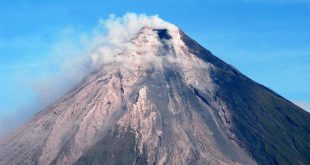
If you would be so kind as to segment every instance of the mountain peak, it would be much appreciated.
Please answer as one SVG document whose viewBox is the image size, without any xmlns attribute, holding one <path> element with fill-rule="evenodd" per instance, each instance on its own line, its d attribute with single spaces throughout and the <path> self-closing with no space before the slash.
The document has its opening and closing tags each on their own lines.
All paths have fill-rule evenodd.
<svg viewBox="0 0 310 165">
<path fill-rule="evenodd" d="M 96 62 L 100 62 L 102 68 L 87 76 L 83 82 L 59 100 L 38 114 L 31 120 L 0 143 L 0 164 L 98 164 L 211 164 L 293 164 L 297 162 L 301 164 L 309 164 L 310 160 L 309 146 L 310 114 L 306 112 L 267 88 L 251 80 L 215 56 L 177 28 L 155 17 L 146 22 L 144 18 L 121 28 L 118 20 L 108 38 L 109 44 L 100 46 L 90 57 Z M 130 14 L 125 22 L 136 17 Z M 153 25 L 148 27 L 141 27 L 140 24 Z M 139 23 L 139 27 L 129 28 Z"/>
<path fill-rule="evenodd" d="M 138 33 L 136 37 L 141 35 L 145 38 L 149 37 L 147 36 L 153 36 L 151 35 L 157 34 L 158 39 L 163 40 L 168 40 L 172 39 L 172 37 L 170 33 L 171 33 L 171 28 L 170 30 L 166 28 L 155 28 L 148 26 L 144 26 Z"/>
<path fill-rule="evenodd" d="M 172 38 L 167 29 L 153 29 L 156 33 L 157 31 L 158 36 L 161 40 L 166 39 L 164 40 L 168 40 Z"/>
</svg>

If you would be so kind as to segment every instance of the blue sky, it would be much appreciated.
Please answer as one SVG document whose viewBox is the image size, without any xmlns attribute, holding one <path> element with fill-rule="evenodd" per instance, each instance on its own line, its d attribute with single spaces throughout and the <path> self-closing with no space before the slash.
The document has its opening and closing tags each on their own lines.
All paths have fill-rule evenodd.
<svg viewBox="0 0 310 165">
<path fill-rule="evenodd" d="M 80 0 L 70 1 L 56 0 L 52 1 L 32 0 L 0 0 L 0 117 L 7 118 L 25 109 L 38 109 L 37 101 L 45 97 L 38 93 L 44 93 L 44 88 L 39 87 L 52 77 L 61 79 L 69 75 L 60 72 L 61 67 L 58 63 L 62 58 L 58 54 L 65 55 L 72 53 L 78 53 L 78 50 L 60 49 L 66 47 L 70 47 L 76 36 L 89 33 L 97 26 L 99 19 L 106 19 L 112 13 L 118 16 L 123 16 L 126 12 L 143 13 L 150 15 L 157 14 L 162 18 L 178 26 L 189 35 L 226 62 L 231 64 L 248 76 L 258 82 L 272 89 L 288 99 L 303 105 L 310 107 L 310 1 L 306 0 L 237 0 L 233 1 L 227 0 L 212 1 L 202 0 L 158 0 L 154 1 L 146 0 L 107 0 L 95 1 Z M 53 88 L 53 83 L 46 83 Z M 54 47 L 59 48 L 56 52 Z"/>
</svg>

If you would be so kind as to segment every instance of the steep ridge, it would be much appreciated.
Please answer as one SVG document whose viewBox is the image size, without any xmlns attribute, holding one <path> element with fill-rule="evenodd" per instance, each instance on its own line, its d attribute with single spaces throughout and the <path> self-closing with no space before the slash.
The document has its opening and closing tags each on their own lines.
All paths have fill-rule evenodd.
<svg viewBox="0 0 310 165">
<path fill-rule="evenodd" d="M 0 164 L 309 164 L 310 152 L 309 132 L 310 128 L 310 115 L 306 112 L 270 90 L 254 82 L 229 65 L 220 60 L 182 32 L 175 28 L 166 28 L 160 29 L 145 26 L 126 44 L 124 49 L 90 75 L 78 86 L 54 104 L 39 113 L 30 121 L 0 143 Z"/>
</svg>

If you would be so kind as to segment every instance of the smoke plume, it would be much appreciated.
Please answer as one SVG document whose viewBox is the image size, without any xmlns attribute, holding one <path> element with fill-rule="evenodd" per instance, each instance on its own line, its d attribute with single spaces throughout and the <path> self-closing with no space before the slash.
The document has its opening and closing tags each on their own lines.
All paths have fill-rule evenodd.
<svg viewBox="0 0 310 165">
<path fill-rule="evenodd" d="M 96 27 L 91 32 L 81 32 L 73 28 L 66 28 L 58 34 L 54 34 L 60 36 L 58 41 L 50 45 L 51 49 L 47 59 L 42 60 L 42 66 L 53 66 L 57 72 L 52 74 L 47 73 L 46 75 L 30 82 L 32 91 L 36 98 L 35 102 L 31 103 L 28 105 L 20 105 L 20 110 L 14 115 L 8 118 L 0 117 L 0 137 L 6 134 L 22 124 L 37 112 L 43 109 L 48 105 L 53 103 L 62 96 L 69 90 L 76 86 L 87 74 L 103 66 L 116 62 L 124 63 L 130 61 L 127 57 L 121 55 L 122 52 L 129 52 L 135 48 L 131 43 L 127 43 L 144 27 L 151 27 L 157 29 L 167 29 L 172 32 L 176 31 L 177 27 L 163 20 L 157 15 L 148 16 L 144 14 L 128 13 L 121 17 L 118 17 L 112 14 L 108 19 L 101 19 Z M 150 56 L 146 59 L 153 62 L 160 59 L 155 59 Z M 134 60 L 147 60 L 145 59 L 131 59 Z M 138 58 L 145 58 L 143 55 Z M 149 52 L 151 50 L 145 50 L 145 52 Z"/>
</svg>

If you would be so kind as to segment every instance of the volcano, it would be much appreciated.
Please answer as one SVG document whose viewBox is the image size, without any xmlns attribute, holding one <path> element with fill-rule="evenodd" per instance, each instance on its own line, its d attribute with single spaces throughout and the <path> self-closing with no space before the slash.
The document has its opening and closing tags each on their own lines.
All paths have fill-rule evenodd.
<svg viewBox="0 0 310 165">
<path fill-rule="evenodd" d="M 51 164 L 65 165 L 70 164 L 80 165 L 89 164 L 219 164 L 310 164 L 310 114 L 271 90 L 245 76 L 236 69 L 215 56 L 177 28 L 161 28 L 144 26 L 114 54 L 109 58 L 108 62 L 102 64 L 89 74 L 74 88 L 56 102 L 38 113 L 28 122 L 5 138 L 0 143 L 0 164 L 7 165 L 36 164 L 44 165 Z"/>
</svg>

